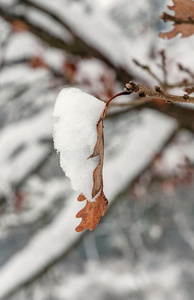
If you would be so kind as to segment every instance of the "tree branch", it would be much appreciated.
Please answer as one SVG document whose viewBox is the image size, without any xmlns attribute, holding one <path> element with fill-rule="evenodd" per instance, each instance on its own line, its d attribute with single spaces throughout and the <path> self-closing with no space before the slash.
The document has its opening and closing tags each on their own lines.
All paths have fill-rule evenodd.
<svg viewBox="0 0 194 300">
<path fill-rule="evenodd" d="M 143 99 L 139 99 L 140 102 L 138 106 L 137 104 L 138 100 L 134 100 L 136 103 L 131 108 L 131 105 L 128 105 L 128 108 L 119 111 L 113 112 L 107 114 L 106 119 L 108 118 L 110 119 L 118 117 L 123 114 L 130 113 L 141 110 L 146 108 L 158 111 L 161 113 L 174 119 L 178 122 L 180 128 L 183 128 L 188 130 L 193 133 L 194 133 L 194 110 L 184 107 L 177 105 L 169 105 L 164 102 L 161 99 L 159 103 L 158 100 L 152 99 L 148 102 L 146 97 Z M 146 100 L 144 103 L 141 101 L 145 99 Z M 116 105 L 119 106 L 119 104 Z"/>
<path fill-rule="evenodd" d="M 185 67 L 181 64 L 179 62 L 178 66 L 179 70 L 185 72 L 194 79 L 194 73 L 192 73 L 190 69 Z"/>
<path fill-rule="evenodd" d="M 164 81 L 160 80 L 160 78 L 152 71 L 148 65 L 144 65 L 135 59 L 133 59 L 133 62 L 139 67 L 144 70 L 155 79 L 163 90 L 165 91 L 170 88 L 183 87 L 187 87 L 194 86 L 194 82 L 189 82 L 188 79 L 184 79 L 177 83 L 173 84 L 168 83 L 167 78 L 166 60 L 166 56 L 163 50 L 162 52 L 161 50 L 160 54 L 162 57 L 162 65 L 159 65 L 159 66 L 162 70 L 163 71 Z M 179 63 L 178 66 L 178 68 L 182 71 L 186 72 L 187 74 L 193 78 L 194 78 L 194 74 L 187 68 L 183 66 Z"/>
<path fill-rule="evenodd" d="M 152 71 L 148 65 L 144 65 L 140 63 L 140 62 L 135 59 L 133 59 L 133 62 L 139 67 L 146 71 L 147 71 L 147 73 L 151 75 L 158 83 L 159 84 L 162 86 L 163 84 L 162 82 L 156 74 Z"/>
<path fill-rule="evenodd" d="M 20 14 L 16 14 L 5 8 L 0 5 L 0 15 L 3 19 L 12 24 L 16 21 L 22 21 L 26 26 L 29 31 L 46 43 L 51 46 L 65 51 L 74 55 L 78 55 L 82 57 L 86 57 L 91 56 L 95 57 L 101 60 L 116 71 L 117 79 L 124 83 L 128 81 L 132 77 L 124 67 L 125 66 L 116 66 L 110 59 L 97 49 L 84 40 L 63 20 L 62 20 L 56 15 L 52 12 L 30 1 L 26 0 L 21 0 L 21 2 L 38 10 L 54 20 L 64 27 L 64 29 L 68 31 L 72 37 L 72 41 L 67 43 L 62 39 L 56 36 L 30 21 L 24 15 Z"/>
<path fill-rule="evenodd" d="M 126 84 L 126 86 L 125 91 L 131 93 L 136 93 L 139 97 L 144 98 L 146 97 L 155 99 L 158 98 L 167 102 L 168 103 L 193 103 L 194 105 L 194 97 L 190 97 L 188 94 L 184 94 L 183 96 L 174 95 L 166 93 L 165 93 L 157 86 L 155 86 L 155 90 L 150 89 L 139 84 L 135 84 L 134 82 L 130 81 L 130 82 Z"/>
</svg>

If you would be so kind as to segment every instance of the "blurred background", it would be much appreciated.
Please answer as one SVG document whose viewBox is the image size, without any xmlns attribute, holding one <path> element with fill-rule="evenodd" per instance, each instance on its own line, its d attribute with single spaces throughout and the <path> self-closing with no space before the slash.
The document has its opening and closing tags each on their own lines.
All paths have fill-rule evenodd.
<svg viewBox="0 0 194 300">
<path fill-rule="evenodd" d="M 52 133 L 52 113 L 57 95 L 63 87 L 75 86 L 105 101 L 118 92 L 122 92 L 129 79 L 152 88 L 156 85 L 161 86 L 168 92 L 181 95 L 183 86 L 194 84 L 194 36 L 182 39 L 178 36 L 170 40 L 163 40 L 158 37 L 159 32 L 171 29 L 172 25 L 165 24 L 159 17 L 171 2 L 159 0 L 92 0 L 0 0 L 0 299 L 29 300 L 129 300 L 168 300 L 193 300 L 194 288 L 194 193 L 193 176 L 194 154 L 194 105 L 175 105 L 156 100 L 152 102 L 138 105 L 130 105 L 131 101 L 136 100 L 136 96 L 125 96 L 113 101 L 105 121 L 104 191 L 110 203 L 108 211 L 97 227 L 91 232 L 76 233 L 74 229 L 81 222 L 74 216 L 80 209 L 76 194 L 72 191 L 70 181 L 61 170 L 58 155 L 53 148 Z"/>
</svg>

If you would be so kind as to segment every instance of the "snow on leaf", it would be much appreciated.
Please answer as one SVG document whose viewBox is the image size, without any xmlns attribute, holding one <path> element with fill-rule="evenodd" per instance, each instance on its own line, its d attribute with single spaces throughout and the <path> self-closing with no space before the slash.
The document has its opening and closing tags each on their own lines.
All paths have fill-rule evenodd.
<svg viewBox="0 0 194 300">
<path fill-rule="evenodd" d="M 104 215 L 107 205 L 107 200 L 103 193 L 103 187 L 102 172 L 104 151 L 103 120 L 106 113 L 107 109 L 104 103 L 98 99 L 75 88 L 68 88 L 61 91 L 57 99 L 53 115 L 54 119 L 54 143 L 55 147 L 60 153 L 60 161 L 62 169 L 71 180 L 72 186 L 80 195 L 77 200 L 83 199 L 81 200 L 87 199 L 86 207 L 76 216 L 83 218 L 79 228 L 79 225 L 76 231 L 81 231 L 88 227 L 91 230 L 96 226 L 100 219 L 101 215 Z"/>
<path fill-rule="evenodd" d="M 192 0 L 173 0 L 174 4 L 173 6 L 168 6 L 168 8 L 174 11 L 175 15 L 171 19 L 169 15 L 165 13 L 160 17 L 166 22 L 169 21 L 175 21 L 174 26 L 173 30 L 169 32 L 164 33 L 160 33 L 159 37 L 164 38 L 170 38 L 168 39 L 175 37 L 178 33 L 182 33 L 182 37 L 187 37 L 193 34 L 194 34 L 194 1 Z"/>
</svg>

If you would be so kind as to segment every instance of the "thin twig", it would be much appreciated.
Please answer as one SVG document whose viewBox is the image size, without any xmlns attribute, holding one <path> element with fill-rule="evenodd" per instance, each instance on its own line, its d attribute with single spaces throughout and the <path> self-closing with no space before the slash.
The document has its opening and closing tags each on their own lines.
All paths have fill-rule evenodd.
<svg viewBox="0 0 194 300">
<path fill-rule="evenodd" d="M 161 20 L 162 18 L 164 22 L 172 21 L 176 24 L 187 24 L 194 25 L 194 21 L 193 19 L 189 17 L 186 19 L 177 18 L 177 17 L 170 15 L 164 12 L 162 16 L 161 15 Z"/>
<path fill-rule="evenodd" d="M 62 19 L 51 11 L 43 7 L 28 0 L 20 0 L 24 4 L 30 6 L 36 9 L 45 14 L 56 22 L 63 26 L 65 30 L 67 30 L 72 37 L 71 41 L 66 42 L 65 40 L 58 37 L 53 34 L 47 30 L 30 21 L 25 15 L 12 13 L 6 8 L 0 5 L 0 16 L 10 23 L 12 23 L 17 20 L 19 20 L 26 24 L 28 30 L 52 47 L 67 51 L 69 53 L 83 57 L 93 56 L 101 60 L 116 71 L 117 77 L 120 81 L 124 83 L 132 77 L 129 73 L 124 66 L 115 66 L 114 62 L 112 62 L 110 58 L 102 52 L 86 41 L 82 36 L 78 35 L 76 31 L 72 29 L 72 27 L 68 25 L 64 18 Z"/>
<path fill-rule="evenodd" d="M 168 84 L 167 87 L 169 88 L 186 87 L 194 86 L 194 82 L 190 82 L 186 79 L 183 79 L 181 82 L 173 84 Z"/>
<path fill-rule="evenodd" d="M 162 82 L 156 74 L 151 70 L 149 66 L 145 65 L 142 64 L 135 59 L 133 59 L 133 61 L 136 65 L 140 67 L 144 70 L 148 72 L 147 73 L 151 75 L 159 84 L 160 85 L 162 86 L 163 84 Z"/>
<path fill-rule="evenodd" d="M 181 64 L 179 62 L 178 66 L 179 70 L 185 72 L 189 75 L 194 79 L 194 73 L 192 73 L 190 69 L 185 67 Z"/>
<path fill-rule="evenodd" d="M 166 61 L 166 55 L 164 50 L 162 50 L 158 53 L 161 55 L 162 63 L 161 68 L 162 66 L 163 76 L 163 84 L 161 85 L 164 90 L 166 91 L 167 87 L 168 87 L 167 76 Z"/>
<path fill-rule="evenodd" d="M 1 43 L 0 48 L 1 46 L 1 54 L 0 67 L 0 71 L 2 70 L 5 64 L 5 52 L 8 45 L 11 37 L 12 35 L 12 31 L 10 31 L 7 36 L 5 40 Z"/>
</svg>

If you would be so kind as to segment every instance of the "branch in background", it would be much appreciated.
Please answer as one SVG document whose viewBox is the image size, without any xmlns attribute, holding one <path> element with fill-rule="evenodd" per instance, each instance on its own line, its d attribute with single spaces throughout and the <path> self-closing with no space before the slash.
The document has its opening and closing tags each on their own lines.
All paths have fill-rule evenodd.
<svg viewBox="0 0 194 300">
<path fill-rule="evenodd" d="M 194 86 L 194 82 L 188 82 L 188 80 L 187 79 L 183 79 L 182 81 L 176 84 L 168 84 L 168 86 L 166 87 L 171 88 L 176 88 L 187 87 Z"/>
<path fill-rule="evenodd" d="M 194 79 L 194 73 L 191 72 L 191 70 L 185 67 L 181 64 L 179 62 L 178 66 L 179 70 L 185 72 L 189 75 Z"/>
<path fill-rule="evenodd" d="M 67 78 L 64 78 L 64 74 L 51 66 L 44 61 L 41 57 L 36 56 L 32 56 L 30 57 L 26 56 L 18 59 L 6 60 L 3 65 L 3 67 L 10 67 L 15 65 L 24 64 L 28 64 L 29 66 L 30 67 L 35 69 L 38 68 L 46 68 L 53 76 L 53 77 L 57 78 L 61 78 L 66 80 L 67 82 Z"/>
<path fill-rule="evenodd" d="M 168 83 L 167 78 L 168 72 L 167 74 L 166 63 L 166 55 L 164 51 L 163 50 L 159 53 L 162 57 L 162 65 L 159 65 L 159 66 L 162 70 L 163 71 L 164 81 L 160 80 L 160 78 L 152 71 L 148 65 L 144 65 L 135 59 L 133 61 L 135 64 L 144 70 L 150 75 L 152 76 L 152 78 L 156 80 L 160 86 L 162 90 L 166 92 L 167 90 L 167 89 L 183 87 L 189 87 L 194 86 L 194 82 L 189 82 L 189 80 L 188 79 L 184 79 L 181 81 L 177 83 L 173 84 Z M 183 66 L 179 63 L 178 66 L 180 70 L 185 72 L 190 76 L 193 78 L 194 78 L 194 74 L 187 68 Z"/>
<path fill-rule="evenodd" d="M 190 97 L 188 94 L 184 94 L 183 96 L 174 95 L 166 93 L 165 93 L 157 86 L 155 86 L 155 90 L 150 89 L 139 84 L 135 84 L 134 82 L 130 81 L 130 82 L 126 84 L 126 86 L 125 91 L 131 93 L 136 93 L 139 97 L 144 98 L 146 97 L 154 99 L 158 98 L 167 102 L 168 103 L 194 103 L 194 97 Z"/>
<path fill-rule="evenodd" d="M 155 160 L 156 158 L 157 160 L 158 155 L 161 156 L 165 151 L 168 146 L 174 141 L 177 136 L 178 132 L 179 134 L 180 127 L 177 127 L 168 138 L 164 143 L 161 148 L 159 152 L 156 153 L 153 157 L 149 167 L 144 170 L 138 180 L 134 181 L 132 186 L 130 186 L 129 194 L 132 191 L 136 184 L 138 184 L 142 185 L 141 180 L 142 177 L 146 176 L 147 173 L 150 173 L 148 177 L 149 178 L 146 183 L 146 189 L 147 193 L 151 192 L 150 190 L 152 186 L 152 185 L 156 180 L 157 179 L 158 181 L 159 176 L 157 172 L 153 172 L 152 167 L 153 169 L 153 164 Z M 161 181 L 165 180 L 166 178 L 166 177 L 164 178 L 160 177 Z M 145 180 L 144 182 L 144 189 L 145 187 Z"/>
<path fill-rule="evenodd" d="M 36 25 L 26 18 L 25 16 L 18 14 L 11 13 L 7 11 L 7 10 L 0 6 L 0 16 L 6 21 L 13 25 L 13 27 L 16 22 L 20 21 L 26 25 L 26 30 L 30 31 L 32 33 L 36 36 L 40 38 L 40 39 L 48 44 L 52 47 L 67 51 L 71 51 L 71 45 L 69 45 L 63 40 L 53 35 L 49 32 L 46 31 L 42 28 Z"/>
<path fill-rule="evenodd" d="M 58 16 L 46 9 L 38 5 L 31 2 L 32 1 L 28 1 L 20 0 L 25 4 L 34 8 L 45 14 L 50 18 L 57 22 L 64 27 L 64 30 L 68 31 L 72 38 L 70 42 L 67 42 L 42 28 L 31 21 L 24 15 L 11 12 L 10 13 L 10 9 L 0 6 L 0 16 L 5 20 L 13 25 L 17 21 L 21 21 L 25 25 L 27 30 L 39 38 L 50 46 L 64 51 L 70 53 L 74 55 L 78 55 L 82 57 L 94 57 L 99 59 L 115 70 L 117 75 L 117 79 L 124 83 L 132 77 L 124 67 L 125 66 L 116 66 L 110 59 L 97 49 L 95 48 L 86 41 L 81 38 L 83 37 L 78 36 L 76 32 L 72 30 L 72 28 L 64 21 L 66 20 L 61 20 Z"/>
<path fill-rule="evenodd" d="M 143 109 L 151 109 L 159 112 L 174 119 L 178 122 L 180 128 L 183 128 L 188 130 L 193 133 L 194 133 L 194 110 L 184 107 L 177 105 L 169 105 L 167 104 L 163 101 L 159 99 L 159 102 L 157 99 L 155 102 L 152 98 L 150 102 L 146 101 L 146 103 L 141 103 L 142 100 L 140 98 L 140 104 L 132 107 L 130 105 L 128 108 L 118 111 L 110 113 L 107 114 L 106 119 L 112 119 L 120 116 L 127 113 L 132 113 L 135 111 L 139 111 Z"/>
<path fill-rule="evenodd" d="M 140 67 L 146 71 L 148 71 L 146 72 L 152 76 L 152 78 L 154 78 L 162 87 L 163 83 L 162 82 L 156 74 L 152 71 L 148 65 L 144 65 L 139 62 L 135 59 L 133 59 L 133 61 L 136 65 Z"/>
<path fill-rule="evenodd" d="M 12 31 L 10 31 L 7 36 L 5 40 L 0 44 L 1 51 L 0 66 L 0 71 L 2 70 L 5 64 L 5 51 L 9 43 L 10 39 L 12 35 Z"/>
<path fill-rule="evenodd" d="M 166 60 L 166 55 L 164 50 L 162 50 L 158 53 L 160 54 L 162 59 L 162 63 L 161 67 L 163 72 L 163 82 L 162 87 L 166 92 L 166 90 L 168 86 L 167 75 Z"/>
</svg>

